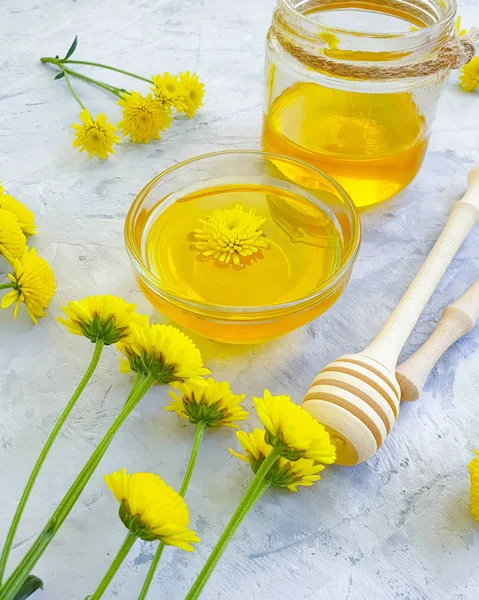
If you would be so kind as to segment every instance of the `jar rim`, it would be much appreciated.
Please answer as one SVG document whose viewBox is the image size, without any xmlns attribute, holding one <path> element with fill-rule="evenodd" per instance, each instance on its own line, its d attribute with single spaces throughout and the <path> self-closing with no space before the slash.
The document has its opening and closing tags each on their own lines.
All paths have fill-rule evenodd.
<svg viewBox="0 0 479 600">
<path fill-rule="evenodd" d="M 457 4 L 456 0 L 447 0 L 446 12 L 436 22 L 416 30 L 402 32 L 376 33 L 363 32 L 325 24 L 311 18 L 293 7 L 290 0 L 277 0 L 279 8 L 294 19 L 298 19 L 303 23 L 309 27 L 320 28 L 328 32 L 328 33 L 375 40 L 406 40 L 417 41 L 426 36 L 428 37 L 436 31 L 440 31 L 452 24 L 457 11 Z"/>
<path fill-rule="evenodd" d="M 309 164 L 297 159 L 259 150 L 228 150 L 199 155 L 183 161 L 164 170 L 147 183 L 137 195 L 129 210 L 125 221 L 124 232 L 125 246 L 134 270 L 144 284 L 149 287 L 154 283 L 151 289 L 165 300 L 179 304 L 186 310 L 207 310 L 225 318 L 228 314 L 235 315 L 247 313 L 253 315 L 260 313 L 266 315 L 293 308 L 300 308 L 330 293 L 343 279 L 350 271 L 358 254 L 362 235 L 361 221 L 356 207 L 347 192 L 333 179 L 323 172 Z M 351 219 L 351 241 L 343 262 L 338 270 L 316 290 L 305 296 L 287 302 L 263 306 L 248 307 L 219 305 L 199 302 L 177 295 L 155 276 L 146 265 L 141 254 L 141 250 L 135 240 L 135 218 L 152 189 L 167 175 L 202 160 L 228 155 L 245 155 L 279 159 L 297 164 L 317 173 L 335 189 L 345 203 L 345 207 Z"/>
</svg>

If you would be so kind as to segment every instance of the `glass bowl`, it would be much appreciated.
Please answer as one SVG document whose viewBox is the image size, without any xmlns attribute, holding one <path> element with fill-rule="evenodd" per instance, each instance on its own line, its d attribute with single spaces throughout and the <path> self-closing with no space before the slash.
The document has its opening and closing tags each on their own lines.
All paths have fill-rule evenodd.
<svg viewBox="0 0 479 600">
<path fill-rule="evenodd" d="M 340 296 L 348 282 L 360 246 L 361 228 L 358 212 L 347 193 L 332 179 L 317 169 L 298 160 L 264 152 L 235 150 L 198 156 L 167 169 L 147 184 L 135 199 L 127 215 L 125 226 L 125 240 L 127 251 L 142 292 L 158 311 L 179 325 L 206 338 L 233 344 L 259 343 L 276 338 L 313 320 L 330 307 Z"/>
</svg>

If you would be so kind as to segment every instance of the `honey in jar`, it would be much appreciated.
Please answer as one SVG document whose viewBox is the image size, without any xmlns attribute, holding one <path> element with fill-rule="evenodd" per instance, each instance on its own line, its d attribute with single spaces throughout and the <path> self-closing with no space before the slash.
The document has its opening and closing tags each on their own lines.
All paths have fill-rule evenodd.
<svg viewBox="0 0 479 600">
<path fill-rule="evenodd" d="M 263 128 L 262 149 L 294 157 L 310 163 L 335 179 L 349 194 L 358 207 L 366 207 L 390 198 L 409 184 L 419 171 L 429 142 L 431 122 L 447 76 L 445 69 L 426 76 L 421 76 L 421 61 L 436 56 L 452 30 L 456 5 L 447 1 L 421 0 L 406 2 L 399 0 L 342 1 L 320 0 L 279 0 L 268 37 L 267 53 L 266 100 Z M 418 76 L 401 76 L 412 71 Z"/>
</svg>

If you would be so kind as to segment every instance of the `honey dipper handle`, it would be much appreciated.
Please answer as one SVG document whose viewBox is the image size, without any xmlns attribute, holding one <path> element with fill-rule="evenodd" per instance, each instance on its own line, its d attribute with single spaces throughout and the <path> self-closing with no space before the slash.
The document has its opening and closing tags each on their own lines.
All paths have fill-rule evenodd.
<svg viewBox="0 0 479 600">
<path fill-rule="evenodd" d="M 411 356 L 396 369 L 396 377 L 401 389 L 401 400 L 408 401 L 417 400 L 434 366 L 448 348 L 452 345 L 461 337 L 472 330 L 479 317 L 479 278 L 458 300 L 444 310 L 438 325 L 425 343 Z"/>
<path fill-rule="evenodd" d="M 401 351 L 423 310 L 433 293 L 444 273 L 468 234 L 479 219 L 479 166 L 470 172 L 468 180 L 468 189 L 464 197 L 452 206 L 451 213 L 436 243 L 404 295 L 378 335 L 368 347 L 361 353 L 380 362 L 394 372 Z"/>
</svg>

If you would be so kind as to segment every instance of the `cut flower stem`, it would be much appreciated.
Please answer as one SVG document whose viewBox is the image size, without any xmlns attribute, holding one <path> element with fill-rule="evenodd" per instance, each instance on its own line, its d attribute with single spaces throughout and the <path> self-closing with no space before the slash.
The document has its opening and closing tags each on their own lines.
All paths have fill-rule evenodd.
<svg viewBox="0 0 479 600">
<path fill-rule="evenodd" d="M 269 486 L 269 482 L 266 477 L 279 458 L 279 454 L 273 449 L 260 466 L 237 508 L 212 552 L 184 600 L 194 600 L 198 598 L 231 539 L 246 515 L 255 503 Z"/>
<path fill-rule="evenodd" d="M 188 488 L 196 462 L 203 435 L 206 428 L 206 424 L 204 421 L 200 421 L 197 425 L 196 433 L 188 464 L 179 493 L 180 496 L 184 497 Z M 152 582 L 165 546 L 164 542 L 160 542 L 158 546 L 143 586 L 139 595 L 138 600 L 145 600 Z"/>
<path fill-rule="evenodd" d="M 131 549 L 137 538 L 132 532 L 128 532 L 120 549 L 103 579 L 95 592 L 88 600 L 99 600 L 103 595 L 109 584 Z"/>
<path fill-rule="evenodd" d="M 134 73 L 114 67 L 100 63 L 93 62 L 89 61 L 85 61 L 71 60 L 68 59 L 61 62 L 68 64 L 76 64 L 92 66 L 109 70 L 117 72 L 143 81 L 148 83 L 152 83 L 152 80 L 143 77 Z"/>
<path fill-rule="evenodd" d="M 52 57 L 41 57 L 41 62 L 55 65 L 63 72 L 69 88 L 72 94 L 82 108 L 85 108 L 72 88 L 71 84 L 68 77 L 70 75 L 74 77 L 97 86 L 114 95 L 120 98 L 122 97 L 122 93 L 127 93 L 127 91 L 112 85 L 102 82 L 78 72 L 65 66 L 65 63 L 70 61 L 65 61 Z"/>
<path fill-rule="evenodd" d="M 35 464 L 19 502 L 9 530 L 6 539 L 0 559 L 0 586 L 2 581 L 8 558 L 14 539 L 21 518 L 32 489 L 43 465 L 54 442 L 76 403 L 92 376 L 99 362 L 104 347 L 104 343 L 101 339 L 96 342 L 91 361 L 84 375 L 59 418 L 48 438 Z"/>
<path fill-rule="evenodd" d="M 117 417 L 58 506 L 44 528 L 20 563 L 0 590 L 0 600 L 14 600 L 16 594 L 31 571 L 51 542 L 75 504 L 109 446 L 113 438 L 126 419 L 142 398 L 155 382 L 154 376 L 150 375 L 143 376 L 137 376 L 128 398 Z"/>
</svg>

